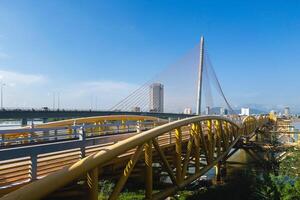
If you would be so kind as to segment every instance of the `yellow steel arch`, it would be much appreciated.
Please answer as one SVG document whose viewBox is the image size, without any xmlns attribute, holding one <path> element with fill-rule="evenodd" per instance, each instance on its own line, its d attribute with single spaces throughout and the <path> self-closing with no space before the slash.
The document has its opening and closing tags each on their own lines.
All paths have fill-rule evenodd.
<svg viewBox="0 0 300 200">
<path fill-rule="evenodd" d="M 245 117 L 242 121 L 243 126 L 244 130 L 243 133 L 244 131 L 244 135 L 249 135 L 247 134 L 253 133 L 253 132 L 257 127 L 259 123 L 258 123 L 257 119 L 253 116 L 249 116 Z"/>
<path fill-rule="evenodd" d="M 172 194 L 198 178 L 223 159 L 225 159 L 231 149 L 242 136 L 246 136 L 257 128 L 257 124 L 266 119 L 261 118 L 256 120 L 254 117 L 248 117 L 243 120 L 243 124 L 238 124 L 230 119 L 218 116 L 197 116 L 172 122 L 138 134 L 108 147 L 79 161 L 76 163 L 51 174 L 44 178 L 29 184 L 1 198 L 1 200 L 17 200 L 40 199 L 61 188 L 69 183 L 82 178 L 84 174 L 87 174 L 87 184 L 89 188 L 89 195 L 90 199 L 97 199 L 98 189 L 98 172 L 100 168 L 128 152 L 132 151 L 130 158 L 113 191 L 110 196 L 110 199 L 117 199 L 118 196 L 132 172 L 132 170 L 137 162 L 144 162 L 145 174 L 145 197 L 148 199 L 162 199 Z M 168 174 L 174 185 L 155 194 L 154 195 L 152 190 L 153 182 L 152 162 L 158 162 L 162 163 L 163 168 Z M 165 141 L 161 139 L 163 136 L 170 133 L 175 136 L 173 142 L 168 143 L 169 147 L 171 144 L 175 151 L 170 151 L 174 154 L 175 162 L 171 162 L 166 158 L 164 150 Z M 195 166 L 195 174 L 187 173 L 187 167 L 191 165 Z M 200 163 L 200 155 L 204 155 L 205 162 Z M 153 157 L 153 150 L 159 156 Z"/>
</svg>

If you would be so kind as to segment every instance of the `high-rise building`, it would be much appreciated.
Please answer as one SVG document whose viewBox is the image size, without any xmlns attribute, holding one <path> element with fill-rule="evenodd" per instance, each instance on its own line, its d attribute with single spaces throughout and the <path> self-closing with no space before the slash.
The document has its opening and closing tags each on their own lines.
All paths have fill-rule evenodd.
<svg viewBox="0 0 300 200">
<path fill-rule="evenodd" d="M 164 112 L 164 88 L 163 84 L 159 83 L 154 83 L 150 85 L 150 112 Z"/>
</svg>

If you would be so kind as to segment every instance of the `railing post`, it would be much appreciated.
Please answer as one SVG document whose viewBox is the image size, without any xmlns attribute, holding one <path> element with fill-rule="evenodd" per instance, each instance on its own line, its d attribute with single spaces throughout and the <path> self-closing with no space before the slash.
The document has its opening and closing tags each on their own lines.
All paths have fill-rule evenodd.
<svg viewBox="0 0 300 200">
<path fill-rule="evenodd" d="M 70 139 L 72 134 L 72 129 L 70 124 L 68 127 L 68 131 L 69 137 Z"/>
<path fill-rule="evenodd" d="M 145 194 L 145 198 L 148 199 L 152 199 L 153 181 L 152 163 L 152 142 L 151 140 L 145 144 L 145 156 L 146 174 L 146 180 L 145 187 L 146 185 Z"/>
<path fill-rule="evenodd" d="M 88 194 L 88 199 L 91 200 L 98 200 L 98 176 L 99 176 L 98 172 L 98 168 L 97 167 L 93 169 L 87 173 L 87 178 Z"/>
<path fill-rule="evenodd" d="M 77 132 L 76 125 L 76 121 L 74 119 L 73 126 L 73 133 L 75 138 L 76 138 L 78 133 Z"/>
<path fill-rule="evenodd" d="M 31 155 L 31 168 L 30 172 L 31 176 L 31 181 L 33 181 L 37 179 L 37 156 L 38 155 L 35 154 Z"/>
<path fill-rule="evenodd" d="M 30 142 L 34 142 L 33 135 L 34 137 L 34 125 L 33 120 L 31 124 L 30 137 Z"/>
<path fill-rule="evenodd" d="M 54 135 L 55 135 L 54 139 L 57 140 L 57 129 L 54 130 Z"/>
<path fill-rule="evenodd" d="M 126 126 L 126 121 L 125 120 L 121 120 L 121 130 L 123 131 L 124 130 L 125 132 Z"/>
<path fill-rule="evenodd" d="M 136 130 L 138 134 L 139 133 L 141 132 L 141 123 L 138 119 L 136 126 Z"/>
<path fill-rule="evenodd" d="M 85 145 L 86 137 L 85 124 L 83 124 L 83 126 L 79 129 L 81 129 L 80 132 L 79 136 L 79 140 L 81 140 L 81 149 L 80 147 L 81 153 L 81 158 L 84 158 L 86 156 L 85 153 Z"/>
<path fill-rule="evenodd" d="M 117 133 L 120 133 L 120 127 L 118 123 L 117 126 Z"/>
</svg>

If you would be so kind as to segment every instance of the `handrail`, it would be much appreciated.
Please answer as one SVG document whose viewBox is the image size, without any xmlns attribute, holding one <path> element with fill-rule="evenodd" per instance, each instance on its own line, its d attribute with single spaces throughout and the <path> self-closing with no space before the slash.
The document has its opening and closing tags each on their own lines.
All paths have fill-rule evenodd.
<svg viewBox="0 0 300 200">
<path fill-rule="evenodd" d="M 101 116 L 81 118 L 77 118 L 46 123 L 32 126 L 28 126 L 14 129 L 0 130 L 0 141 L 2 145 L 6 147 L 12 145 L 17 145 L 21 143 L 34 143 L 34 141 L 39 140 L 38 143 L 43 142 L 38 139 L 47 139 L 48 136 L 53 143 L 53 139 L 56 141 L 63 140 L 67 138 L 78 137 L 78 133 L 82 128 L 87 129 L 93 134 L 99 134 L 103 135 L 112 132 L 116 132 L 133 131 L 132 126 L 136 130 L 141 129 L 140 126 L 147 126 L 149 122 L 153 125 L 163 124 L 168 121 L 154 117 L 148 116 L 139 116 L 133 115 L 129 116 L 119 115 L 114 116 Z M 56 136 L 58 131 L 64 131 L 66 138 L 57 138 Z"/>
<path fill-rule="evenodd" d="M 40 124 L 36 125 L 36 127 L 41 127 L 39 128 L 46 127 L 50 127 L 65 126 L 77 124 L 90 123 L 94 123 L 106 120 L 107 121 L 117 120 L 118 121 L 123 121 L 136 120 L 134 121 L 142 120 L 161 121 L 163 120 L 156 117 L 147 116 L 131 115 L 109 115 L 107 116 L 98 116 L 92 117 L 76 118 L 64 120 L 57 121 Z"/>
</svg>

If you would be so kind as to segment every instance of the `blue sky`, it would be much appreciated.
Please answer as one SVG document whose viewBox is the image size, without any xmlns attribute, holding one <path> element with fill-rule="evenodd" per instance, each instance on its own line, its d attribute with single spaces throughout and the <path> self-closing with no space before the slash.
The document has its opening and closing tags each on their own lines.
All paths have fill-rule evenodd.
<svg viewBox="0 0 300 200">
<path fill-rule="evenodd" d="M 300 1 L 153 1 L 107 1 L 51 0 L 44 1 L 0 0 L 0 76 L 6 84 L 5 88 L 5 105 L 10 107 L 51 106 L 52 92 L 61 92 L 61 106 L 66 107 L 88 108 L 91 103 L 91 98 L 98 98 L 100 108 L 105 108 L 111 104 L 115 103 L 139 85 L 146 81 L 159 71 L 179 58 L 199 42 L 200 34 L 205 36 L 207 48 L 225 92 L 232 104 L 238 106 L 253 104 L 268 109 L 289 105 L 294 110 L 300 111 L 299 79 L 300 65 Z"/>
</svg>

